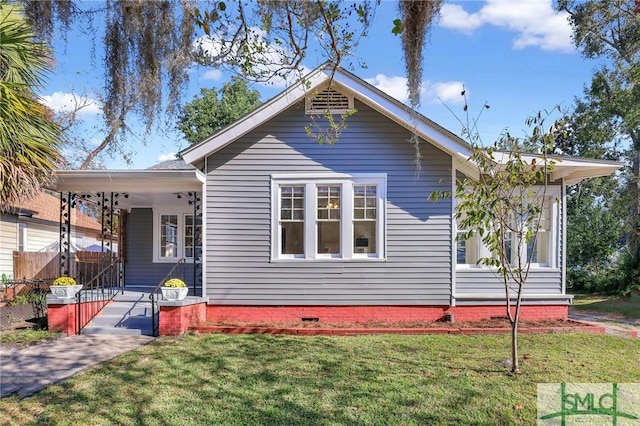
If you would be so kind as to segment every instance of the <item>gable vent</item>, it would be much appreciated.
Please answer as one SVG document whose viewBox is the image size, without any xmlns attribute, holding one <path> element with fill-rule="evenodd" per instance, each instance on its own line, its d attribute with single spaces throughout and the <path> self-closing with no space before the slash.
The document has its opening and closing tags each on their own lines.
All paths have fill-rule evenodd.
<svg viewBox="0 0 640 426">
<path fill-rule="evenodd" d="M 353 109 L 354 107 L 354 100 L 353 96 L 347 96 L 333 89 L 327 89 L 313 96 L 306 99 L 306 107 L 305 112 L 308 114 L 323 114 L 328 111 L 331 114 L 343 114 Z"/>
</svg>

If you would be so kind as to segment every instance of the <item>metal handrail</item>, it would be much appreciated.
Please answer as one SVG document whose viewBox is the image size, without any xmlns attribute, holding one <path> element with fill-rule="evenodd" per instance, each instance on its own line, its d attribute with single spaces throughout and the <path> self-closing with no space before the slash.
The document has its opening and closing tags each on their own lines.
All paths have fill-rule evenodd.
<svg viewBox="0 0 640 426">
<path fill-rule="evenodd" d="M 174 273 L 178 266 L 182 266 L 182 270 L 180 278 L 184 280 L 184 269 L 186 262 L 186 258 L 180 258 L 165 277 L 161 280 L 159 282 L 151 292 L 148 298 L 151 300 L 152 314 L 152 333 L 154 337 L 158 336 L 159 326 L 159 321 L 156 321 L 156 302 L 155 295 L 165 281 L 172 277 L 174 277 Z"/>
<path fill-rule="evenodd" d="M 98 315 L 107 303 L 102 304 L 98 307 L 90 305 L 86 305 L 89 309 L 88 314 L 85 308 L 85 315 L 83 315 L 83 302 L 99 302 L 112 299 L 119 293 L 124 291 L 124 281 L 122 276 L 121 259 L 114 259 L 94 277 L 76 294 L 77 302 L 77 334 L 80 334 L 82 329 L 94 318 Z M 114 280 L 116 285 L 114 286 Z"/>
</svg>

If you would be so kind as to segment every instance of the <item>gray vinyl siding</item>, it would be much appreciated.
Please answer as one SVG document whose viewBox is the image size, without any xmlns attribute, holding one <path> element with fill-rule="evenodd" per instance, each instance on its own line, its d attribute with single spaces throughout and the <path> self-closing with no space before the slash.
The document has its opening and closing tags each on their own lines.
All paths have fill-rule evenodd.
<svg viewBox="0 0 640 426">
<path fill-rule="evenodd" d="M 408 131 L 364 105 L 356 102 L 357 113 L 348 119 L 348 126 L 335 145 L 322 145 L 306 135 L 304 128 L 309 122 L 301 102 L 208 158 L 206 205 L 207 238 L 206 243 L 206 294 L 212 304 L 247 305 L 449 305 L 451 292 L 451 200 L 429 201 L 426 197 L 433 191 L 449 190 L 451 186 L 451 157 L 425 141 L 421 142 L 422 172 L 417 178 L 414 163 L 415 148 L 408 141 L 411 135 Z M 319 261 L 271 262 L 271 210 L 270 177 L 274 174 L 323 172 L 387 174 L 387 204 L 386 261 Z"/>
<path fill-rule="evenodd" d="M 60 236 L 59 225 L 53 225 L 55 226 L 35 223 L 27 223 L 26 240 L 26 244 L 25 251 L 37 252 L 40 251 L 59 251 L 59 240 Z"/>
<path fill-rule="evenodd" d="M 18 226 L 16 217 L 14 216 L 2 214 L 0 217 L 0 276 L 5 273 L 7 277 L 13 277 L 13 251 L 17 250 L 18 242 Z"/>
<path fill-rule="evenodd" d="M 153 210 L 150 208 L 133 208 L 127 217 L 126 253 L 125 274 L 125 286 L 132 287 L 147 287 L 151 289 L 157 285 L 170 271 L 175 263 L 153 263 Z M 182 277 L 191 289 L 193 279 L 193 265 L 188 263 L 185 266 L 184 278 Z"/>
</svg>

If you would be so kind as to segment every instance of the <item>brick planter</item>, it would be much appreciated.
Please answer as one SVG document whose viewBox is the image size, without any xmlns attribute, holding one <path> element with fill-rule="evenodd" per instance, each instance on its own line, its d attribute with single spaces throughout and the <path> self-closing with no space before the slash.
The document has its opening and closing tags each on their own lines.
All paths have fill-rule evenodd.
<svg viewBox="0 0 640 426">
<path fill-rule="evenodd" d="M 77 304 L 75 299 L 61 299 L 52 295 L 47 295 L 48 327 L 49 331 L 62 332 L 68 335 L 75 335 L 78 331 Z M 105 300 L 86 302 L 82 303 L 86 311 L 93 312 L 97 312 L 110 302 L 110 298 Z M 82 323 L 82 326 L 87 325 Z"/>
<path fill-rule="evenodd" d="M 187 297 L 186 299 L 178 301 L 159 301 L 159 314 L 158 318 L 159 322 L 159 328 L 158 332 L 160 336 L 176 336 L 184 334 L 190 327 L 196 326 L 202 323 L 206 320 L 206 298 L 198 297 Z"/>
</svg>

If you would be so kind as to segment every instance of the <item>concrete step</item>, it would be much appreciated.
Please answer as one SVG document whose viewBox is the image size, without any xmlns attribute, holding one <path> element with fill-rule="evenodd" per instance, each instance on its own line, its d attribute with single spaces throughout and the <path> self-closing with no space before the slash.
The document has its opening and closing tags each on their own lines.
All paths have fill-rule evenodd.
<svg viewBox="0 0 640 426">
<path fill-rule="evenodd" d="M 102 327 L 90 326 L 84 328 L 81 332 L 82 335 L 100 334 L 131 335 L 141 335 L 152 336 L 151 325 L 147 328 L 143 329 L 121 328 L 113 327 Z"/>
<path fill-rule="evenodd" d="M 128 316 L 138 316 L 145 315 L 150 316 L 152 309 L 150 302 L 133 302 L 113 301 L 103 308 L 102 313 L 105 315 L 119 315 L 123 317 Z"/>
<path fill-rule="evenodd" d="M 124 318 L 122 316 L 101 314 L 95 317 L 92 321 L 91 326 L 125 328 L 136 328 L 151 327 L 151 316 L 131 316 Z"/>
<path fill-rule="evenodd" d="M 115 296 L 113 300 L 115 301 L 130 302 L 150 302 L 149 293 L 129 292 L 125 291 L 124 293 L 120 293 Z"/>
<path fill-rule="evenodd" d="M 102 310 L 83 330 L 81 334 L 109 334 L 152 335 L 152 320 L 151 318 L 152 308 L 148 293 L 127 291 L 123 294 L 119 294 L 106 306 Z"/>
</svg>

